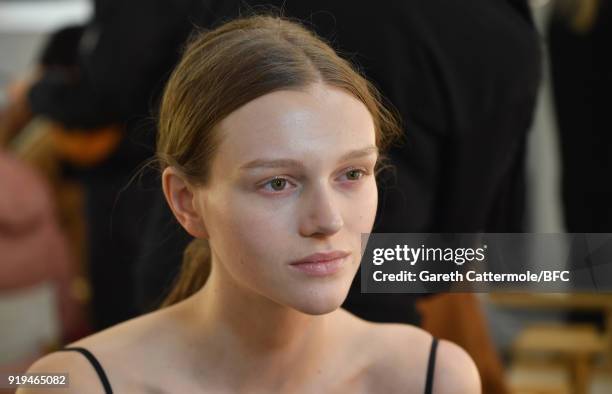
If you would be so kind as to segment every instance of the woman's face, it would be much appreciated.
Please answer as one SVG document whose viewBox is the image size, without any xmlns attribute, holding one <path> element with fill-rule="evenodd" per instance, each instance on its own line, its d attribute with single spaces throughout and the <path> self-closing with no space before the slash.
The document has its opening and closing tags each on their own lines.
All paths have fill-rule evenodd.
<svg viewBox="0 0 612 394">
<path fill-rule="evenodd" d="M 212 163 L 211 176 L 207 185 L 196 190 L 196 204 L 206 226 L 213 255 L 214 270 L 239 286 L 276 302 L 310 314 L 327 313 L 339 307 L 345 298 L 360 261 L 361 234 L 371 232 L 377 205 L 377 189 L 374 172 L 377 156 L 373 119 L 364 104 L 342 90 L 318 83 L 302 91 L 279 91 L 262 96 L 241 107 L 222 121 L 219 128 L 222 141 Z"/>
</svg>

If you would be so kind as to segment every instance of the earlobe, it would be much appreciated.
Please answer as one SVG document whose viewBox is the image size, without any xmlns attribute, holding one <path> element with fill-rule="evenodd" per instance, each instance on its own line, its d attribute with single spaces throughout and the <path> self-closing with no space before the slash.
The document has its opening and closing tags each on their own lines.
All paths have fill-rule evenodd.
<svg viewBox="0 0 612 394">
<path fill-rule="evenodd" d="M 183 175 L 173 167 L 167 167 L 162 174 L 162 184 L 165 197 L 174 215 L 185 230 L 191 235 L 197 238 L 208 239 L 208 234 L 202 216 L 197 207 L 195 191 L 192 185 L 190 185 Z"/>
</svg>

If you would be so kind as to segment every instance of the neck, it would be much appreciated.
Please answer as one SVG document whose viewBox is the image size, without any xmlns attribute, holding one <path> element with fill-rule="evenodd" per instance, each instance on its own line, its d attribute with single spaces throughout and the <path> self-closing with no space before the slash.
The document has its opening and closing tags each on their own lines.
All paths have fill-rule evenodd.
<svg viewBox="0 0 612 394">
<path fill-rule="evenodd" d="M 213 268 L 205 286 L 195 295 L 189 299 L 188 314 L 195 323 L 189 325 L 195 328 L 194 335 L 200 355 L 204 354 L 207 359 L 217 360 L 217 366 L 223 368 L 218 363 L 226 364 L 231 370 L 247 379 L 255 372 L 258 380 L 267 375 L 264 370 L 273 371 L 268 378 L 276 379 L 280 376 L 295 376 L 295 370 L 306 371 L 308 365 L 315 366 L 326 348 L 325 339 L 329 335 L 328 323 L 331 314 L 316 316 L 307 315 L 296 310 L 279 304 L 249 289 L 239 285 L 225 273 L 220 273 Z"/>
</svg>

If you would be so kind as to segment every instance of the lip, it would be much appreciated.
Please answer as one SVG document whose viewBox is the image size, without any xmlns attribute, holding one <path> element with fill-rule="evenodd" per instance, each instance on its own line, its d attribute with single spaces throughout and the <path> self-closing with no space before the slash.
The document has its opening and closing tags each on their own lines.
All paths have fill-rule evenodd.
<svg viewBox="0 0 612 394">
<path fill-rule="evenodd" d="M 310 276 L 325 276 L 332 275 L 337 272 L 343 267 L 346 256 L 347 257 L 352 253 L 344 251 L 331 251 L 329 252 L 321 252 L 312 254 L 289 264 L 294 268 Z"/>
</svg>

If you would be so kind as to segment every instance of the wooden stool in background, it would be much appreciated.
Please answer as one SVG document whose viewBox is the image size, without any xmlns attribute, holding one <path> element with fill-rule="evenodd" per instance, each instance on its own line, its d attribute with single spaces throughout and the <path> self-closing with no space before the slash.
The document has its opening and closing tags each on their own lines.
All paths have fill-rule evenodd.
<svg viewBox="0 0 612 394">
<path fill-rule="evenodd" d="M 558 355 L 567 360 L 572 376 L 573 394 L 587 394 L 594 357 L 604 355 L 608 349 L 607 342 L 602 334 L 598 333 L 595 327 L 588 325 L 569 325 L 547 324 L 540 324 L 527 327 L 518 335 L 513 346 L 514 355 L 533 353 Z"/>
<path fill-rule="evenodd" d="M 527 360 L 515 363 L 507 370 L 508 383 L 511 394 L 573 394 L 571 377 L 564 365 L 553 361 L 547 361 L 544 363 L 537 361 L 535 362 Z"/>
</svg>

